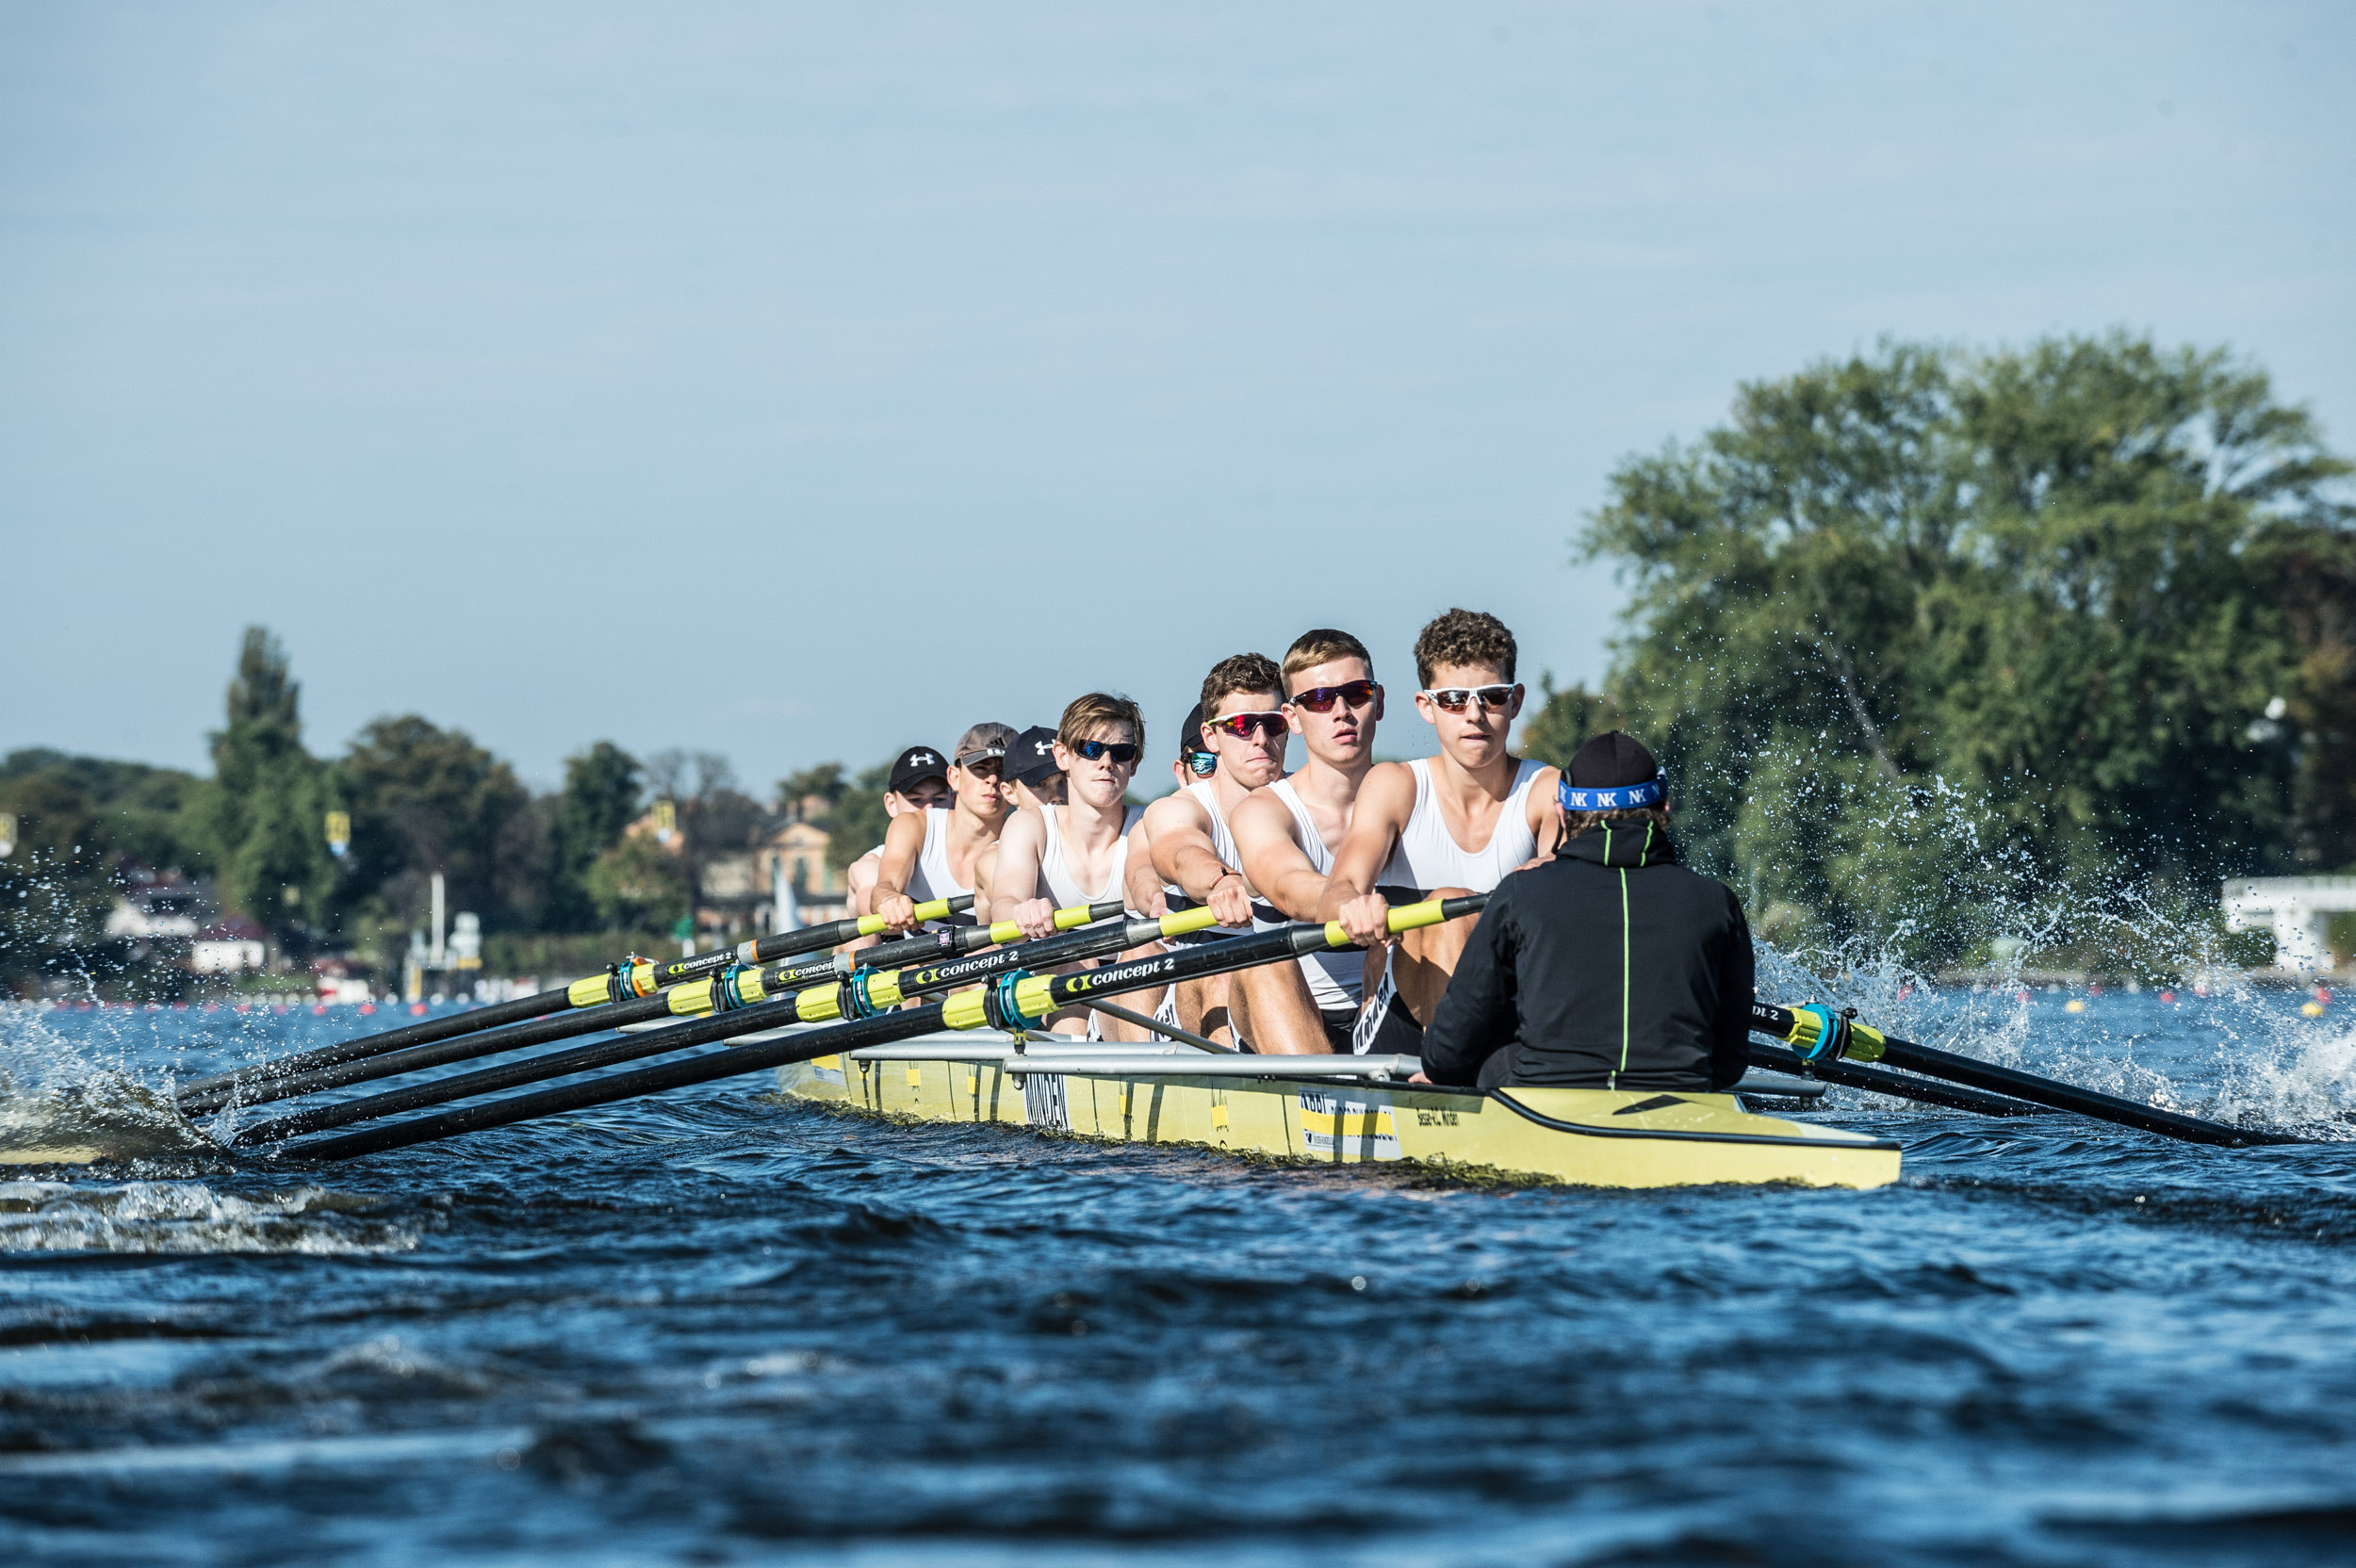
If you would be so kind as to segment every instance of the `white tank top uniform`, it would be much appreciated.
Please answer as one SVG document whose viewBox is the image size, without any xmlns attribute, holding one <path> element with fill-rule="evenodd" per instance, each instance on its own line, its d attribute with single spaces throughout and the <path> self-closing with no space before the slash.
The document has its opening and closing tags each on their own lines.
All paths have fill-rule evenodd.
<svg viewBox="0 0 2356 1568">
<path fill-rule="evenodd" d="M 1536 836 L 1529 822 L 1528 800 L 1532 784 L 1546 765 L 1533 760 L 1521 760 L 1509 793 L 1501 804 L 1487 844 L 1480 851 L 1466 850 L 1453 840 L 1432 787 L 1432 759 L 1415 759 L 1407 763 L 1415 780 L 1415 800 L 1390 858 L 1378 880 L 1378 887 L 1414 890 L 1419 895 L 1443 887 L 1461 887 L 1477 893 L 1491 890 L 1511 872 L 1536 856 Z M 1387 963 L 1372 1003 L 1366 1008 L 1352 1036 L 1352 1051 L 1369 1053 L 1388 1021 L 1391 1037 L 1384 1052 L 1419 1055 L 1422 1031 L 1403 1008 L 1393 1009 L 1397 992 Z"/>
<path fill-rule="evenodd" d="M 1080 888 L 1068 861 L 1061 825 L 1062 807 L 1043 803 L 1040 808 L 1046 823 L 1045 843 L 1039 863 L 1039 877 L 1055 907 L 1062 908 L 1109 902 L 1121 892 L 1124 884 L 1128 834 L 1142 815 L 1143 808 L 1127 807 L 1104 885 L 1093 891 Z"/>
<path fill-rule="evenodd" d="M 906 892 L 917 904 L 971 893 L 973 890 L 957 882 L 951 871 L 947 850 L 948 808 L 924 808 L 924 837 Z M 953 915 L 946 923 L 970 923 L 972 915 Z"/>
<path fill-rule="evenodd" d="M 1299 961 L 1314 1002 L 1321 1013 L 1356 1013 L 1363 997 L 1365 949 L 1354 947 L 1305 955 Z M 1333 853 L 1324 841 L 1290 779 L 1281 779 L 1268 788 L 1285 806 L 1296 822 L 1298 841 L 1316 871 L 1330 877 L 1333 863 Z M 1254 930 L 1267 930 L 1292 923 L 1288 920 L 1263 921 L 1255 906 Z"/>
<path fill-rule="evenodd" d="M 1187 784 L 1184 789 L 1201 804 L 1211 823 L 1210 834 L 1217 856 L 1222 865 L 1241 875 L 1240 855 L 1222 811 L 1215 784 L 1207 779 Z M 1242 931 L 1219 927 L 1212 927 L 1170 940 L 1188 945 L 1245 935 Z M 1175 885 L 1165 881 L 1163 885 L 1168 907 L 1173 912 L 1194 907 L 1196 903 Z M 1282 921 L 1281 915 L 1259 898 L 1247 880 L 1247 893 L 1252 901 L 1252 911 L 1255 925 L 1264 917 L 1272 922 Z"/>
</svg>

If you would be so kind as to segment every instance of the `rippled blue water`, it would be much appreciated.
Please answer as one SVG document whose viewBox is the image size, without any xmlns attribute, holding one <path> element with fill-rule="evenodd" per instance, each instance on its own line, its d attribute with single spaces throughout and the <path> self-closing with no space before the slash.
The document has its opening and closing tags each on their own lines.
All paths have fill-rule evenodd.
<svg viewBox="0 0 2356 1568">
<path fill-rule="evenodd" d="M 189 1155 L 112 1169 L 36 1169 L 0 1186 L 0 1553 L 63 1563 L 519 1561 L 2217 1563 L 2349 1560 L 2356 1548 L 2356 1147 L 2195 1149 L 2057 1117 L 2003 1123 L 1848 1099 L 1825 1117 L 1904 1140 L 1906 1180 L 1884 1192 L 1496 1190 L 1087 1145 L 1001 1130 L 894 1127 L 767 1100 L 756 1081 L 318 1169 Z M 2346 1008 L 2302 1020 L 2296 996 L 2157 1000 L 1919 994 L 1886 1004 L 1903 1032 L 2196 1109 L 2345 1132 L 2356 1070 Z M 83 1094 L 358 1030 L 352 1016 L 17 1011 L 0 1020 L 19 1102 Z"/>
</svg>

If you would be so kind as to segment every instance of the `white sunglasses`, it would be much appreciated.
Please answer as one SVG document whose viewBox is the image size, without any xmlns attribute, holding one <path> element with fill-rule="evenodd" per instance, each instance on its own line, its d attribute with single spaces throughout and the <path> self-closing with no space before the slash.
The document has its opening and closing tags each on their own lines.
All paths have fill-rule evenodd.
<svg viewBox="0 0 2356 1568">
<path fill-rule="evenodd" d="M 1432 702 L 1443 710 L 1452 713 L 1464 711 L 1468 702 L 1477 704 L 1484 710 L 1501 710 L 1508 707 L 1518 686 L 1514 682 L 1468 688 L 1457 687 L 1420 690 L 1416 695 Z"/>
</svg>

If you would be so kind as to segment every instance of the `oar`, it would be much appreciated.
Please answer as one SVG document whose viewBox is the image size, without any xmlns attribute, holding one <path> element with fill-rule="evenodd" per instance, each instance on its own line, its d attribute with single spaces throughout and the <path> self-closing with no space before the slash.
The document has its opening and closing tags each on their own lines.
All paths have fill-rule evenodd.
<svg viewBox="0 0 2356 1568">
<path fill-rule="evenodd" d="M 776 934 L 711 953 L 663 962 L 633 957 L 569 986 L 278 1058 L 184 1084 L 174 1095 L 180 1110 L 190 1116 L 206 1114 L 236 1099 L 250 1103 L 286 1096 L 247 1092 L 256 1084 L 488 1030 L 569 1009 L 581 1010 L 646 999 L 668 988 L 735 966 L 763 964 L 882 932 L 882 918 L 870 915 Z M 917 906 L 917 919 L 937 920 L 971 907 L 974 895 L 963 894 Z"/>
<path fill-rule="evenodd" d="M 946 1028 L 965 1031 L 987 1026 L 1023 1030 L 1059 1007 L 1088 1004 L 1097 996 L 1151 988 L 1350 944 L 1338 921 L 1322 925 L 1301 924 L 1068 974 L 1046 976 L 1010 971 L 986 986 L 958 992 L 944 1001 L 817 1030 L 511 1097 L 291 1146 L 285 1152 L 304 1158 L 343 1159 L 653 1094 Z M 1486 894 L 1394 907 L 1389 927 L 1394 934 L 1475 912 L 1486 903 Z M 712 1030 L 706 1040 L 769 1023 L 757 1009 L 685 1026 L 679 1033 Z M 790 1005 L 777 1003 L 775 1018 Z"/>
<path fill-rule="evenodd" d="M 237 1095 L 240 1104 L 254 1105 L 613 1029 L 666 1019 L 737 1010 L 816 981 L 841 979 L 854 972 L 854 963 L 899 964 L 969 952 L 990 943 L 1018 943 L 1024 939 L 1019 925 L 1006 921 L 991 926 L 962 926 L 824 960 L 778 964 L 762 969 L 732 968 L 719 974 L 677 985 L 653 995 L 378 1054 L 305 1072 L 273 1076 L 242 1086 Z M 1123 913 L 1123 906 L 1114 902 L 1056 910 L 1054 915 L 1059 930 L 1088 929 L 1086 923 Z"/>
<path fill-rule="evenodd" d="M 1846 1058 L 1891 1067 L 2185 1141 L 2228 1147 L 2305 1143 L 2313 1140 L 2268 1130 L 2241 1128 L 2173 1112 L 1887 1036 L 1820 1005 L 1790 1009 L 1754 1003 L 1751 1025 L 1753 1030 L 1790 1043 L 1808 1067 Z"/>
<path fill-rule="evenodd" d="M 1109 929 L 1082 926 L 1064 939 L 1049 939 L 1007 948 L 964 963 L 841 972 L 825 966 L 810 966 L 828 982 L 782 996 L 783 982 L 771 983 L 717 1012 L 718 1028 L 695 1025 L 652 1030 L 350 1101 L 313 1107 L 241 1130 L 232 1140 L 240 1147 L 274 1143 L 289 1137 L 661 1054 L 761 1029 L 861 1016 L 889 1009 L 916 997 L 948 989 L 1019 966 L 1096 956 L 1192 933 L 1214 923 L 1206 908 L 1154 919 L 1109 923 Z M 420 1048 L 423 1052 L 460 1052 L 476 1043 L 470 1039 Z M 778 971 L 741 973 L 739 981 L 768 982 Z M 384 1064 L 382 1059 L 329 1070 L 348 1072 Z M 1009 923 L 1000 934 L 1014 939 L 1022 935 Z M 880 945 L 859 956 L 891 951 Z M 573 1032 L 587 1032 L 596 1020 Z"/>
<path fill-rule="evenodd" d="M 1204 1037 L 1101 1000 L 1089 1003 L 1090 1008 L 1208 1053 L 1227 1054 L 1242 1054 L 1234 1048 L 1220 1045 Z"/>
<path fill-rule="evenodd" d="M 1786 1048 L 1754 1042 L 1750 1047 L 1752 1065 L 1894 1097 L 1999 1118 L 2049 1114 L 2047 1107 L 1932 1080 L 1906 1075 L 1842 1059 L 1829 1058 L 1811 1063 Z M 1743 1092 L 1743 1085 L 1736 1085 L 1735 1092 Z"/>
</svg>

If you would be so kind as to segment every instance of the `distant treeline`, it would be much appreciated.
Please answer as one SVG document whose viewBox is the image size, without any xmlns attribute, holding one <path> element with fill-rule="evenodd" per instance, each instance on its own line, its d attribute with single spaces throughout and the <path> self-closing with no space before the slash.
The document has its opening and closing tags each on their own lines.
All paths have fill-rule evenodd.
<svg viewBox="0 0 2356 1568">
<path fill-rule="evenodd" d="M 1972 954 L 2002 930 L 2060 943 L 2117 916 L 2213 910 L 2223 876 L 2356 868 L 2356 520 L 2344 485 L 2350 473 L 2304 410 L 2276 402 L 2264 372 L 2230 358 L 2114 335 L 1985 353 L 1902 343 L 1739 389 L 1729 423 L 1618 467 L 1575 548 L 1618 564 L 1633 595 L 1603 689 L 1550 690 L 1521 733 L 1526 752 L 1560 763 L 1594 730 L 1623 725 L 1662 758 L 1688 857 L 1743 891 L 1760 928 L 1787 939 L 1837 942 L 1866 934 L 1940 961 Z M 413 714 L 374 721 L 334 760 L 308 754 L 286 652 L 260 628 L 246 632 L 208 777 L 34 750 L 0 764 L 0 808 L 23 817 L 25 843 L 0 872 L 0 986 L 84 959 L 124 858 L 201 878 L 223 909 L 250 916 L 293 953 L 348 947 L 391 964 L 424 917 L 431 872 L 498 937 L 661 931 L 692 906 L 704 866 L 743 850 L 769 811 L 821 821 L 837 868 L 882 839 L 884 765 L 855 776 L 830 762 L 783 779 L 770 807 L 739 791 L 723 758 L 671 752 L 642 760 L 603 741 L 568 759 L 562 789 L 537 797 L 472 738 Z M 679 850 L 624 832 L 657 797 L 676 803 Z M 321 825 L 330 810 L 351 815 L 350 856 L 330 857 Z"/>
</svg>

